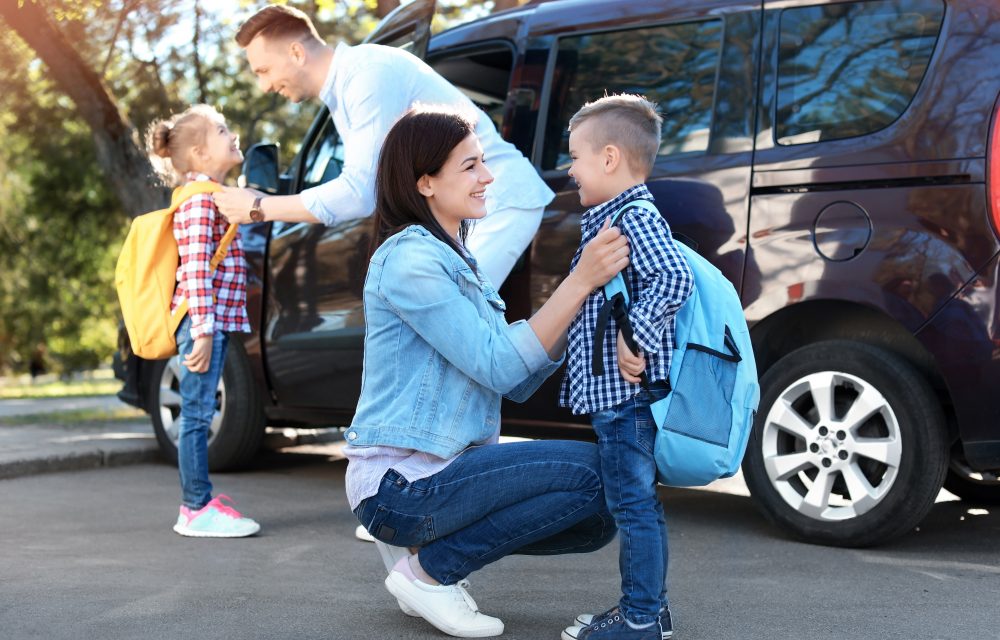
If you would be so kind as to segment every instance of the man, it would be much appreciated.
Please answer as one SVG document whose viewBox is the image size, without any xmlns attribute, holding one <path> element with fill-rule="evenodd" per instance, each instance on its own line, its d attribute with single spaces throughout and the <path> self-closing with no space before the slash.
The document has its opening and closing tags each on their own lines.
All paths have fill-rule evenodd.
<svg viewBox="0 0 1000 640">
<path fill-rule="evenodd" d="M 377 45 L 325 45 L 307 15 L 288 6 L 272 5 L 257 12 L 241 26 L 236 36 L 263 91 L 276 92 L 296 103 L 318 96 L 329 108 L 345 149 L 343 171 L 338 178 L 295 195 L 261 197 L 253 191 L 229 188 L 214 197 L 221 212 L 233 223 L 268 221 L 309 222 L 330 225 L 370 215 L 373 211 L 375 168 L 384 137 L 396 119 L 416 103 L 450 105 L 474 110 L 478 117 L 476 130 L 488 164 L 496 179 L 487 192 L 487 217 L 477 222 L 466 244 L 493 286 L 500 286 L 537 231 L 544 209 L 554 196 L 525 157 L 500 137 L 491 121 L 465 95 L 418 58 L 399 49 Z"/>
</svg>

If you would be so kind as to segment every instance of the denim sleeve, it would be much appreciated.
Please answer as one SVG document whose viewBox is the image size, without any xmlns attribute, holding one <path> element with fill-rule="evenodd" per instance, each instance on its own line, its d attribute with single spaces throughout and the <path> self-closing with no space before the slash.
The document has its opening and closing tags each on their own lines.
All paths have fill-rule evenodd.
<svg viewBox="0 0 1000 640">
<path fill-rule="evenodd" d="M 551 361 L 543 368 L 532 374 L 510 391 L 504 394 L 505 397 L 515 402 L 522 403 L 529 399 L 547 378 L 559 368 L 565 358 L 565 353 L 556 361 Z"/>
<path fill-rule="evenodd" d="M 630 305 L 629 315 L 636 342 L 645 353 L 658 353 L 662 347 L 663 337 L 668 320 L 674 316 L 690 295 L 694 286 L 693 275 L 682 254 L 675 244 L 666 221 L 659 215 L 635 207 L 622 217 L 621 227 L 629 242 L 630 256 L 630 267 L 634 269 L 639 289 L 637 297 Z"/>
<path fill-rule="evenodd" d="M 408 326 L 454 366 L 476 382 L 501 394 L 509 392 L 536 372 L 551 364 L 551 360 L 528 323 L 521 320 L 495 331 L 486 318 L 482 317 L 475 304 L 463 294 L 451 271 L 451 261 L 442 252 L 452 250 L 438 241 L 416 234 L 402 237 L 385 258 L 378 285 L 378 295 Z"/>
</svg>

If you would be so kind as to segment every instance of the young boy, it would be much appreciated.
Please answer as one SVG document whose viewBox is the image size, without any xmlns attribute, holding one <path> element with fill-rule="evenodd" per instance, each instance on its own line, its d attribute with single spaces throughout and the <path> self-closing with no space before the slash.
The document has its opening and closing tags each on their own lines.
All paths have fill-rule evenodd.
<svg viewBox="0 0 1000 640">
<path fill-rule="evenodd" d="M 598 314 L 605 301 L 603 290 L 594 291 L 569 328 L 567 370 L 559 402 L 577 414 L 589 414 L 598 439 L 606 498 L 620 532 L 620 563 L 622 596 L 618 604 L 602 615 L 578 617 L 576 624 L 564 630 L 563 640 L 660 640 L 672 637 L 672 625 L 666 596 L 667 534 L 663 510 L 657 496 L 653 447 L 656 428 L 649 406 L 669 392 L 669 370 L 674 338 L 674 316 L 693 290 L 693 275 L 672 239 L 668 225 L 662 217 L 638 207 L 630 207 L 618 220 L 630 245 L 630 265 L 624 273 L 631 303 L 628 315 L 639 352 L 633 355 L 612 318 L 604 335 L 596 335 Z M 629 202 L 654 199 L 644 183 L 650 173 L 659 148 L 662 121 L 653 103 L 635 95 L 614 95 L 586 104 L 569 120 L 571 166 L 569 175 L 576 180 L 582 205 L 592 207 L 582 215 L 582 247 L 596 234 L 607 219 Z M 604 375 L 595 375 L 591 364 L 595 346 L 603 346 Z M 640 385 L 643 372 L 648 384 Z M 579 249 L 571 266 L 581 257 Z"/>
</svg>

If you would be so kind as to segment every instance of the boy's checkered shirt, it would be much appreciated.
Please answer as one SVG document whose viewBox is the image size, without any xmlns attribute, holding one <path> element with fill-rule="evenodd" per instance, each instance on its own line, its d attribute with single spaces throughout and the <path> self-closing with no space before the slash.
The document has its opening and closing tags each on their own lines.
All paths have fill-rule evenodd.
<svg viewBox="0 0 1000 640">
<path fill-rule="evenodd" d="M 629 314 L 636 341 L 645 355 L 647 365 L 646 372 L 649 381 L 668 380 L 671 357 L 674 344 L 674 316 L 693 291 L 693 275 L 683 256 L 675 245 L 664 217 L 634 206 L 621 215 L 619 226 L 629 242 L 630 263 L 624 274 L 631 302 Z M 567 368 L 560 395 L 560 405 L 571 409 L 574 414 L 587 414 L 611 408 L 635 396 L 641 389 L 640 385 L 627 382 L 622 378 L 617 365 L 616 350 L 618 327 L 611 318 L 604 339 L 604 376 L 593 376 L 591 365 L 597 316 L 605 301 L 603 290 L 599 288 L 590 295 L 571 324 L 568 333 Z M 640 199 L 652 201 L 653 197 L 645 185 L 641 184 L 627 190 L 615 198 L 584 213 L 581 220 L 582 234 L 581 243 L 571 263 L 571 270 L 576 267 L 584 246 L 595 237 L 607 218 L 628 202 Z"/>
<path fill-rule="evenodd" d="M 172 311 L 187 297 L 189 304 L 188 313 L 191 319 L 191 338 L 195 339 L 218 332 L 250 332 L 246 306 L 246 265 L 239 234 L 235 236 L 226 255 L 213 274 L 210 270 L 210 261 L 228 227 L 228 222 L 217 209 L 210 193 L 193 195 L 179 207 L 174 215 L 173 232 L 178 245 L 180 259 L 177 274 L 177 284 L 171 306 Z M 213 181 L 208 175 L 190 172 L 185 177 L 186 181 Z"/>
</svg>

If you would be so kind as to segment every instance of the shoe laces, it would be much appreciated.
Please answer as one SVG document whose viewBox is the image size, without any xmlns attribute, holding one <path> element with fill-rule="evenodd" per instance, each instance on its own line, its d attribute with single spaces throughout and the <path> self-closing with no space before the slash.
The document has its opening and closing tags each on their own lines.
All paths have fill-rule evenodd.
<svg viewBox="0 0 1000 640">
<path fill-rule="evenodd" d="M 212 505 L 219 512 L 224 515 L 227 515 L 236 519 L 241 519 L 242 517 L 241 513 L 232 506 L 223 504 L 222 499 L 235 505 L 235 501 L 231 499 L 228 495 L 220 494 L 211 501 L 209 503 L 206 507 Z"/>
<path fill-rule="evenodd" d="M 469 585 L 468 580 L 462 580 L 455 584 L 453 592 L 456 600 L 463 600 L 468 608 L 474 613 L 478 613 L 478 607 L 473 599 L 466 589 Z"/>
</svg>

